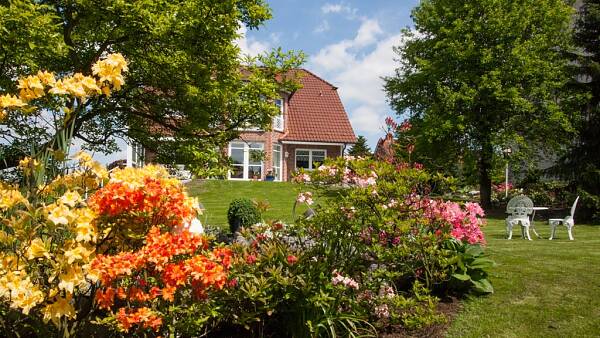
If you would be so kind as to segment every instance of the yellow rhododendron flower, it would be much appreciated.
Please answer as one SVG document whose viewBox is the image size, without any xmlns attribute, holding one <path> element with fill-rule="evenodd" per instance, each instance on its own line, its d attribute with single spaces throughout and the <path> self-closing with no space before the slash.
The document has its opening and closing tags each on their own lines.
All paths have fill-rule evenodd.
<svg viewBox="0 0 600 338">
<path fill-rule="evenodd" d="M 103 86 L 101 89 L 102 93 L 106 96 L 109 97 L 111 96 L 111 92 L 109 87 L 107 86 Z"/>
<path fill-rule="evenodd" d="M 13 189 L 8 190 L 0 189 L 0 210 L 4 210 L 9 209 L 18 204 L 23 204 L 27 205 L 28 203 L 27 199 L 17 190 Z"/>
<path fill-rule="evenodd" d="M 27 251 L 27 258 L 30 260 L 41 257 L 45 257 L 49 259 L 51 257 L 46 248 L 46 247 L 45 243 L 39 238 L 35 238 L 31 243 Z"/>
<path fill-rule="evenodd" d="M 135 168 L 129 167 L 112 171 L 111 175 L 110 182 L 115 183 L 123 183 L 131 188 L 135 188 L 145 186 L 145 177 L 150 177 L 159 179 L 163 179 L 166 185 L 178 185 L 181 183 L 176 179 L 171 178 L 168 172 L 164 167 L 157 165 L 148 165 L 141 168 Z"/>
<path fill-rule="evenodd" d="M 64 78 L 63 83 L 66 88 L 68 93 L 79 98 L 86 98 L 88 95 L 84 87 L 80 81 L 83 77 L 83 74 L 77 73 L 72 77 Z"/>
<path fill-rule="evenodd" d="M 31 75 L 24 78 L 19 79 L 18 89 L 20 89 L 19 96 L 23 101 L 28 101 L 39 98 L 45 95 L 44 91 L 44 87 L 41 81 L 36 75 Z"/>
<path fill-rule="evenodd" d="M 49 93 L 57 95 L 64 95 L 68 94 L 68 90 L 63 80 L 58 80 L 49 91 Z"/>
<path fill-rule="evenodd" d="M 0 122 L 4 121 L 4 120 L 8 114 L 5 110 L 0 110 Z"/>
<path fill-rule="evenodd" d="M 54 86 L 56 82 L 55 78 L 53 73 L 45 71 L 39 71 L 37 75 L 37 76 L 44 85 L 49 86 Z"/>
<path fill-rule="evenodd" d="M 89 242 L 97 240 L 97 231 L 95 227 L 92 223 L 95 217 L 94 212 L 90 209 L 87 208 L 78 210 L 78 216 L 76 222 L 76 241 L 81 242 Z"/>
<path fill-rule="evenodd" d="M 4 286 L 10 290 L 10 296 L 11 303 L 10 307 L 16 309 L 20 309 L 25 315 L 29 314 L 31 309 L 44 301 L 44 294 L 40 291 L 38 287 L 31 282 L 29 277 L 21 278 L 20 273 L 13 273 L 7 278 L 7 282 Z"/>
<path fill-rule="evenodd" d="M 83 78 L 82 78 L 80 82 L 86 88 L 88 92 L 95 92 L 99 94 L 102 92 L 99 86 L 97 85 L 96 81 L 97 80 L 92 77 L 87 76 Z"/>
<path fill-rule="evenodd" d="M 86 262 L 88 261 L 90 256 L 93 252 L 93 250 L 89 250 L 84 247 L 80 245 L 79 245 L 73 249 L 66 251 L 65 251 L 64 255 L 67 260 L 67 263 L 70 264 L 74 263 L 76 261 L 81 260 Z"/>
<path fill-rule="evenodd" d="M 18 108 L 26 106 L 27 104 L 17 97 L 15 96 L 11 96 L 10 94 L 7 94 L 0 96 L 0 108 Z"/>
<path fill-rule="evenodd" d="M 82 270 L 80 266 L 69 266 L 67 272 L 60 274 L 59 279 L 60 281 L 58 285 L 59 289 L 64 290 L 72 294 L 74 291 L 75 287 L 86 283 Z"/>
<path fill-rule="evenodd" d="M 44 318 L 44 322 L 52 321 L 56 326 L 59 326 L 60 320 L 63 316 L 73 319 L 76 317 L 76 313 L 75 309 L 71 303 L 71 297 L 70 295 L 65 298 L 59 297 L 57 301 L 52 304 L 46 306 L 43 311 Z"/>
<path fill-rule="evenodd" d="M 81 201 L 82 201 L 81 197 L 79 193 L 75 191 L 67 191 L 62 197 L 61 195 L 60 201 L 64 204 L 68 205 L 71 207 L 75 207 L 75 205 Z"/>
<path fill-rule="evenodd" d="M 120 53 L 115 53 L 110 55 L 106 58 L 95 63 L 92 67 L 93 74 L 99 77 L 99 82 L 103 83 L 106 82 L 110 83 L 118 91 L 124 83 L 124 79 L 122 73 L 128 71 L 127 63 L 124 57 Z"/>
<path fill-rule="evenodd" d="M 69 219 L 74 218 L 70 210 L 67 206 L 62 204 L 56 205 L 52 208 L 52 206 L 46 207 L 51 209 L 49 212 L 48 219 L 56 225 L 62 224 L 67 226 L 69 223 Z"/>
<path fill-rule="evenodd" d="M 33 159 L 30 157 L 26 157 L 19 161 L 19 167 L 24 170 L 27 170 L 31 168 L 32 167 L 37 167 L 41 164 L 36 160 L 38 159 Z"/>
</svg>

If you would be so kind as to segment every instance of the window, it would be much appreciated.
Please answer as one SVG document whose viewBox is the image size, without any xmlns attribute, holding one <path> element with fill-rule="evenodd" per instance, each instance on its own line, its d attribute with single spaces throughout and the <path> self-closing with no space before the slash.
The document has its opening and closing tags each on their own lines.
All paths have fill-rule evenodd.
<svg viewBox="0 0 600 338">
<path fill-rule="evenodd" d="M 231 142 L 229 149 L 229 155 L 232 161 L 232 168 L 229 174 L 230 179 L 242 179 L 261 178 L 263 170 L 264 164 L 263 165 L 264 143 Z"/>
<path fill-rule="evenodd" d="M 140 143 L 133 141 L 131 145 L 132 149 L 132 166 L 140 168 L 139 167 L 144 167 L 145 155 L 145 149 Z"/>
<path fill-rule="evenodd" d="M 326 157 L 326 150 L 315 150 L 301 149 L 297 149 L 295 158 L 296 164 L 296 169 L 302 168 L 306 170 L 312 170 L 318 168 L 322 164 Z"/>
<path fill-rule="evenodd" d="M 278 131 L 283 131 L 284 129 L 284 103 L 283 99 L 276 99 L 275 102 L 274 100 L 275 104 L 279 109 L 280 113 L 278 116 L 273 117 L 272 124 L 272 126 L 273 130 Z"/>
<path fill-rule="evenodd" d="M 281 173 L 281 162 L 282 158 L 281 153 L 281 145 L 275 144 L 273 144 L 272 164 L 273 172 L 276 181 L 280 181 L 282 180 Z"/>
</svg>

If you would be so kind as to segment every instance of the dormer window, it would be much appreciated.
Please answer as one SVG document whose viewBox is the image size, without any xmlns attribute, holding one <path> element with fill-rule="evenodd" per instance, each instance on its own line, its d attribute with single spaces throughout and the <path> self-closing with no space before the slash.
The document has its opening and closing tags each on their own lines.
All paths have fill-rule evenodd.
<svg viewBox="0 0 600 338">
<path fill-rule="evenodd" d="M 283 131 L 284 129 L 284 104 L 283 99 L 275 99 L 274 101 L 275 105 L 279 108 L 279 115 L 273 117 L 272 124 L 272 129 L 276 131 Z"/>
</svg>

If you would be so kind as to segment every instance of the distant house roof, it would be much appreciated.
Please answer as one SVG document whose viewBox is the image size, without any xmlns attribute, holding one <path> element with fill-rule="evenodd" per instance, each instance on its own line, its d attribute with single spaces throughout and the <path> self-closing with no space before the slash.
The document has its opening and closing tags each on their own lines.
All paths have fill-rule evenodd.
<svg viewBox="0 0 600 338">
<path fill-rule="evenodd" d="M 307 70 L 299 69 L 299 76 L 302 88 L 294 92 L 289 99 L 289 108 L 287 118 L 287 132 L 281 140 L 285 141 L 312 142 L 355 143 L 356 138 L 346 112 L 337 92 L 336 87 Z"/>
</svg>

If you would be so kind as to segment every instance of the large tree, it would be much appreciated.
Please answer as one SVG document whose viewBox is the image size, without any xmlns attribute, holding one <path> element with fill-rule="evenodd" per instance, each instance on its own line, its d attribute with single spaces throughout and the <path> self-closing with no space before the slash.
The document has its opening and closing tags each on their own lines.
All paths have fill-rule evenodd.
<svg viewBox="0 0 600 338">
<path fill-rule="evenodd" d="M 417 137 L 416 152 L 429 148 L 437 149 L 449 161 L 457 162 L 474 157 L 480 189 L 481 202 L 484 207 L 490 207 L 492 162 L 504 146 L 510 146 L 521 154 L 537 154 L 541 149 L 561 145 L 572 130 L 571 114 L 562 108 L 570 98 L 560 97 L 562 88 L 569 80 L 564 52 L 570 49 L 570 26 L 573 10 L 565 0 L 464 0 L 423 0 L 412 12 L 415 28 L 405 32 L 405 43 L 395 49 L 399 56 L 400 64 L 395 76 L 386 78 L 385 88 L 392 105 L 399 114 L 410 114 Z"/>
<path fill-rule="evenodd" d="M 582 115 L 577 126 L 579 133 L 578 137 L 571 145 L 565 156 L 559 162 L 559 172 L 567 179 L 573 182 L 582 198 L 583 205 L 587 215 L 600 220 L 600 155 L 600 105 L 600 0 L 584 0 L 580 8 L 574 36 L 578 50 L 573 55 L 575 74 L 577 81 L 573 84 L 575 88 L 588 95 L 588 99 L 582 110 Z"/>
<path fill-rule="evenodd" d="M 125 87 L 108 98 L 104 97 L 85 102 L 86 107 L 71 118 L 74 137 L 83 141 L 87 148 L 107 152 L 115 149 L 114 137 L 131 137 L 147 145 L 155 145 L 167 135 L 174 138 L 181 147 L 211 147 L 235 136 L 236 130 L 248 125 L 266 126 L 278 109 L 267 99 L 276 97 L 282 86 L 292 86 L 291 82 L 276 79 L 276 74 L 297 64 L 294 55 L 279 52 L 259 60 L 242 61 L 235 41 L 239 36 L 240 27 L 257 28 L 272 16 L 265 0 L 180 0 L 172 1 L 150 0 L 121 1 L 113 0 L 0 0 L 0 92 L 17 92 L 13 79 L 44 69 L 58 74 L 81 73 L 89 75 L 93 63 L 106 53 L 122 53 L 130 64 Z M 51 115 L 58 113 L 50 106 L 42 116 L 14 118 L 3 121 L 0 130 L 0 168 L 12 167 L 24 156 L 52 145 L 51 135 L 65 126 L 56 125 Z"/>
</svg>

